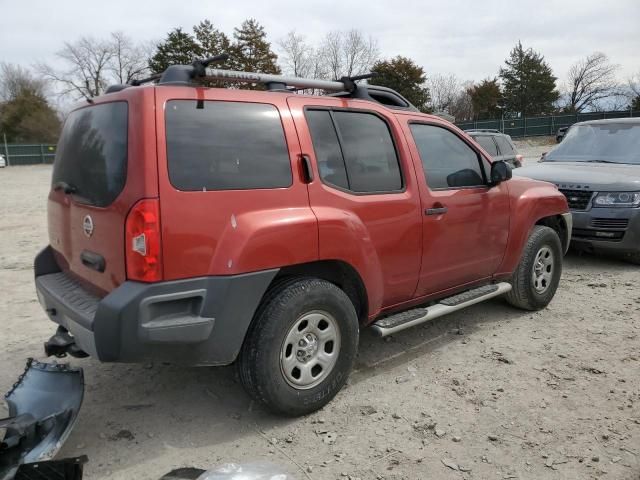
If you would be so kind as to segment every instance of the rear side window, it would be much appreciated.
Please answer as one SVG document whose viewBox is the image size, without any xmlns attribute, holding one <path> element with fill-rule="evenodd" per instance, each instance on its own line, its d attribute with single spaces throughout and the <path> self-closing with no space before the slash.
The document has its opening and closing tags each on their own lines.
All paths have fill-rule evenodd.
<svg viewBox="0 0 640 480">
<path fill-rule="evenodd" d="M 484 135 L 473 137 L 482 147 L 484 150 L 492 156 L 498 156 L 498 151 L 496 145 L 491 136 Z"/>
<path fill-rule="evenodd" d="M 393 192 L 401 190 L 403 186 L 402 177 L 395 148 L 388 125 L 385 121 L 376 115 L 367 112 L 345 111 L 307 110 L 306 115 L 321 176 L 324 182 L 359 193 Z"/>
<path fill-rule="evenodd" d="M 485 182 L 480 166 L 480 159 L 478 154 L 461 139 L 449 130 L 437 126 L 421 124 L 411 124 L 410 127 L 422 161 L 428 185 L 431 189 L 444 189 L 483 186 Z"/>
<path fill-rule="evenodd" d="M 345 166 L 337 134 L 329 111 L 325 110 L 312 110 L 306 112 L 306 117 L 309 128 L 311 132 L 317 162 L 321 178 L 328 184 L 346 189 L 350 189 Z"/>
<path fill-rule="evenodd" d="M 510 155 L 514 154 L 514 150 L 512 146 L 508 140 L 504 137 L 500 136 L 496 136 L 495 139 L 497 143 L 500 150 L 501 155 Z"/>
<path fill-rule="evenodd" d="M 188 191 L 285 188 L 292 184 L 291 164 L 279 112 L 273 105 L 264 104 L 211 101 L 202 102 L 199 109 L 197 100 L 172 100 L 166 103 L 166 133 L 168 165 L 170 181 L 176 189 Z"/>
<path fill-rule="evenodd" d="M 75 199 L 80 202 L 104 208 L 113 202 L 123 189 L 126 181 L 127 161 L 127 144 L 128 106 L 126 102 L 114 102 L 90 106 L 71 112 L 64 125 L 58 142 L 51 183 L 54 188 L 65 185 L 73 189 Z"/>
</svg>

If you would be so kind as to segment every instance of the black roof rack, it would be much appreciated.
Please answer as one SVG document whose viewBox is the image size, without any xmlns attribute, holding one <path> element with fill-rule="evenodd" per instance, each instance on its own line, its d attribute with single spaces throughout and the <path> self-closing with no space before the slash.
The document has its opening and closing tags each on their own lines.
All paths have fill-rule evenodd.
<svg viewBox="0 0 640 480">
<path fill-rule="evenodd" d="M 171 65 L 164 72 L 139 80 L 134 80 L 127 84 L 110 86 L 105 93 L 113 93 L 133 86 L 137 86 L 155 81 L 157 85 L 194 85 L 196 79 L 204 79 L 246 83 L 263 83 L 268 91 L 281 92 L 289 92 L 308 89 L 315 89 L 331 92 L 330 96 L 345 98 L 355 98 L 373 101 L 383 104 L 389 107 L 414 111 L 419 110 L 395 90 L 381 86 L 356 84 L 357 81 L 372 78 L 375 74 L 371 73 L 352 77 L 343 77 L 338 80 L 328 80 L 310 79 L 280 75 L 218 69 L 210 68 L 210 64 L 227 60 L 229 55 L 224 54 L 201 60 L 196 60 L 190 65 Z"/>
</svg>

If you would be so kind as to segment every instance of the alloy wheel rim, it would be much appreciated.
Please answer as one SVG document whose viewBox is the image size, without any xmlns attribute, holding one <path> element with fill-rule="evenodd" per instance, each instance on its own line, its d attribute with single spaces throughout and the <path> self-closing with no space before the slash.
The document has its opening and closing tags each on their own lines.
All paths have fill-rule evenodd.
<svg viewBox="0 0 640 480">
<path fill-rule="evenodd" d="M 555 266 L 554 255 L 551 249 L 547 245 L 540 248 L 535 257 L 532 274 L 532 281 L 535 291 L 539 294 L 546 292 L 551 284 Z"/>
<path fill-rule="evenodd" d="M 326 379 L 336 365 L 340 349 L 340 333 L 337 322 L 333 316 L 323 311 L 312 311 L 303 315 L 296 320 L 286 335 L 281 348 L 280 363 L 282 373 L 288 384 L 294 388 L 302 390 L 313 388 Z"/>
</svg>

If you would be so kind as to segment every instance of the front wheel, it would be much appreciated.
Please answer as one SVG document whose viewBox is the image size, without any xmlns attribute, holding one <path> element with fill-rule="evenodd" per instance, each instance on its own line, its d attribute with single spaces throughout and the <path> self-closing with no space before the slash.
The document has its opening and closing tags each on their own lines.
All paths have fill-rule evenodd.
<svg viewBox="0 0 640 480">
<path fill-rule="evenodd" d="M 351 370 L 357 352 L 359 332 L 357 315 L 350 299 L 341 289 L 329 282 L 318 279 L 294 279 L 278 285 L 268 292 L 259 309 L 248 333 L 238 359 L 237 366 L 241 382 L 249 394 L 272 410 L 286 415 L 295 416 L 307 414 L 319 409 L 331 400 L 343 386 Z"/>
<path fill-rule="evenodd" d="M 562 263 L 563 257 L 561 241 L 557 233 L 552 229 L 546 226 L 536 225 L 532 231 L 526 244 L 519 264 L 511 280 L 512 290 L 506 294 L 507 301 L 512 305 L 525 310 L 538 310 L 547 306 L 555 295 L 562 273 Z"/>
</svg>

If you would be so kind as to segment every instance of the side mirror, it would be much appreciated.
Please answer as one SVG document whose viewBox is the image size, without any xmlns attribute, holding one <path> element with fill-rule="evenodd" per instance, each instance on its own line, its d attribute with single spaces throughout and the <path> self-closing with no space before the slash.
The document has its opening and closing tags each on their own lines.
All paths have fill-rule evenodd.
<svg viewBox="0 0 640 480">
<path fill-rule="evenodd" d="M 545 160 L 545 158 L 547 154 L 547 152 L 543 152 L 541 155 L 540 160 L 539 158 L 538 163 L 544 162 Z"/>
<path fill-rule="evenodd" d="M 512 178 L 512 170 L 510 166 L 504 161 L 496 161 L 492 163 L 491 170 L 491 184 L 495 186 L 496 185 L 504 181 L 508 180 Z"/>
</svg>

